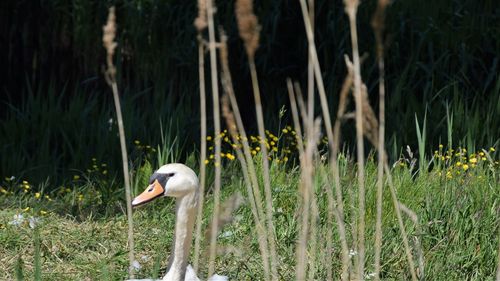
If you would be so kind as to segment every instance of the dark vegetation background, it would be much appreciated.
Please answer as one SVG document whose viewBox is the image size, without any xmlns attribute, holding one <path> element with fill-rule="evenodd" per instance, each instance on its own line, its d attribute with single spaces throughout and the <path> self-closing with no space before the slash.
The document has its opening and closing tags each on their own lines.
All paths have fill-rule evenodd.
<svg viewBox="0 0 500 281">
<path fill-rule="evenodd" d="M 132 159 L 142 153 L 133 142 L 171 148 L 180 161 L 197 150 L 199 139 L 199 112 L 198 67 L 196 32 L 192 24 L 196 14 L 196 1 L 150 0 L 106 1 L 91 0 L 53 1 L 33 0 L 29 1 L 3 0 L 0 5 L 0 177 L 13 176 L 39 181 L 50 178 L 52 182 L 63 182 L 74 174 L 82 173 L 93 163 L 92 157 L 109 166 L 110 177 L 119 174 L 120 156 L 112 97 L 102 75 L 105 54 L 101 44 L 102 30 L 109 6 L 116 4 L 119 48 L 116 57 L 128 145 Z M 394 1 L 388 10 L 387 21 L 386 77 L 387 81 L 387 146 L 393 160 L 407 144 L 417 151 L 415 122 L 426 123 L 426 149 L 429 153 L 440 143 L 455 147 L 460 145 L 472 150 L 498 143 L 500 132 L 500 83 L 499 68 L 500 46 L 500 6 L 496 0 L 443 0 L 425 1 Z M 283 106 L 288 107 L 285 79 L 291 77 L 305 85 L 307 72 L 307 45 L 298 1 L 255 1 L 255 10 L 262 26 L 260 47 L 256 56 L 268 129 L 276 131 L 280 125 L 291 123 L 287 111 L 281 119 L 278 113 Z M 336 108 L 339 89 L 346 73 L 343 56 L 350 53 L 350 38 L 342 1 L 316 0 L 316 43 L 332 111 Z M 237 32 L 232 1 L 217 1 L 216 22 L 228 32 L 231 70 L 247 127 L 252 131 L 255 124 L 251 87 L 246 58 Z M 363 66 L 363 76 L 376 107 L 377 93 L 374 42 L 370 21 L 375 1 L 362 1 L 359 13 L 360 50 L 369 54 Z M 351 148 L 354 132 L 348 123 L 344 133 L 345 147 Z"/>
</svg>

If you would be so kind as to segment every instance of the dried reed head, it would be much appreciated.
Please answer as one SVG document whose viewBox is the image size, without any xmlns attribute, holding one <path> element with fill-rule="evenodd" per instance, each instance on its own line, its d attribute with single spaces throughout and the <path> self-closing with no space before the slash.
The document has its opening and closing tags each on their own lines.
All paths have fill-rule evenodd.
<svg viewBox="0 0 500 281">
<path fill-rule="evenodd" d="M 199 33 L 200 32 L 208 26 L 207 19 L 207 5 L 206 0 L 198 0 L 198 17 L 195 19 L 194 24 L 194 25 Z"/>
<path fill-rule="evenodd" d="M 229 104 L 229 98 L 227 94 L 222 95 L 222 113 L 224 118 L 225 118 L 228 129 L 231 136 L 236 136 L 238 135 L 237 130 L 234 114 L 231 110 Z"/>
<path fill-rule="evenodd" d="M 112 64 L 112 58 L 114 54 L 115 48 L 117 47 L 117 43 L 115 42 L 114 41 L 116 34 L 116 25 L 115 8 L 114 6 L 109 8 L 109 12 L 108 16 L 107 23 L 103 28 L 103 44 L 106 49 L 108 57 L 108 64 Z"/>
<path fill-rule="evenodd" d="M 244 42 L 247 54 L 250 59 L 253 59 L 259 44 L 260 31 L 260 27 L 258 23 L 258 20 L 253 11 L 253 0 L 237 0 L 235 4 L 235 13 L 236 15 L 239 33 L 240 36 Z"/>
<path fill-rule="evenodd" d="M 229 72 L 228 54 L 227 45 L 227 36 L 223 28 L 219 28 L 220 40 L 219 49 L 220 59 L 223 73 L 223 77 L 230 73 Z"/>
<path fill-rule="evenodd" d="M 232 222 L 234 218 L 233 213 L 234 212 L 239 209 L 240 206 L 244 203 L 244 199 L 240 192 L 236 192 L 223 203 L 221 210 L 217 219 L 217 228 L 219 231 L 227 224 Z M 214 227 L 211 223 L 207 229 L 205 233 L 205 238 L 209 239 L 211 233 L 211 229 Z"/>
<path fill-rule="evenodd" d="M 378 0 L 377 3 L 377 7 L 372 18 L 371 24 L 373 29 L 377 32 L 381 32 L 385 29 L 384 20 L 385 12 L 386 8 L 389 4 L 389 0 Z"/>
<path fill-rule="evenodd" d="M 368 99 L 367 88 L 365 84 L 362 84 L 361 90 L 362 100 L 363 122 L 363 129 L 365 137 L 371 142 L 374 147 L 378 147 L 378 121 Z"/>
<path fill-rule="evenodd" d="M 349 17 L 355 18 L 356 13 L 359 5 L 359 0 L 344 0 L 345 10 Z"/>
<path fill-rule="evenodd" d="M 114 41 L 116 34 L 116 26 L 115 7 L 113 6 L 109 8 L 107 23 L 103 28 L 103 45 L 107 52 L 107 62 L 108 68 L 106 72 L 106 78 L 109 83 L 110 79 L 115 79 L 116 70 L 113 64 L 113 58 L 114 52 L 118 44 Z"/>
</svg>

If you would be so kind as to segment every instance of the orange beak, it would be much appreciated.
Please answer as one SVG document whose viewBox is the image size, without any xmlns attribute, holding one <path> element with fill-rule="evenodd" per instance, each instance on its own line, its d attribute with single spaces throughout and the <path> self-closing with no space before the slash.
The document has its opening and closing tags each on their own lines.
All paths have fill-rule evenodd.
<svg viewBox="0 0 500 281">
<path fill-rule="evenodd" d="M 164 189 L 160 183 L 156 179 L 154 182 L 147 187 L 145 191 L 135 198 L 132 202 L 132 206 L 135 207 L 146 203 L 164 194 Z"/>
</svg>

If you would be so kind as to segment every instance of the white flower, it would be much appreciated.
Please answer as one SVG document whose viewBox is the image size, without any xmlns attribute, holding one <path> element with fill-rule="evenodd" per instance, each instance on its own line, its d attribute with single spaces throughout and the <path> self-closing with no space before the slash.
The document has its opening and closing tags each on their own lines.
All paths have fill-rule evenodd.
<svg viewBox="0 0 500 281">
<path fill-rule="evenodd" d="M 357 255 L 357 251 L 356 251 L 352 249 L 350 249 L 349 252 L 349 257 L 351 257 L 351 258 L 356 255 Z"/>
<path fill-rule="evenodd" d="M 139 271 L 142 267 L 138 261 L 136 260 L 134 260 L 132 264 L 132 268 L 136 271 Z"/>
<path fill-rule="evenodd" d="M 30 217 L 29 220 L 29 224 L 30 228 L 34 229 L 40 221 L 40 219 L 35 217 Z"/>
<path fill-rule="evenodd" d="M 373 272 L 371 273 L 370 273 L 366 275 L 365 274 L 365 279 L 370 280 L 373 276 L 374 278 L 376 274 Z"/>
<path fill-rule="evenodd" d="M 222 233 L 221 233 L 219 237 L 221 238 L 225 238 L 229 237 L 233 235 L 233 232 L 231 231 L 226 231 Z"/>
<path fill-rule="evenodd" d="M 21 225 L 24 221 L 24 216 L 21 214 L 17 214 L 13 216 L 14 218 L 13 220 L 8 223 L 8 224 L 17 226 Z"/>
<path fill-rule="evenodd" d="M 107 123 L 108 123 L 108 130 L 111 131 L 113 126 L 113 118 L 110 118 Z"/>
</svg>

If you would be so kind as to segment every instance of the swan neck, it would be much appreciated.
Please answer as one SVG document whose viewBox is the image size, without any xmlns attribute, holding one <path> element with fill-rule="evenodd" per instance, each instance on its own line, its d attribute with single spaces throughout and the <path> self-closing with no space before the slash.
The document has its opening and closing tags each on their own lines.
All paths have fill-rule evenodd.
<svg viewBox="0 0 500 281">
<path fill-rule="evenodd" d="M 188 263 L 189 256 L 193 233 L 194 225 L 195 222 L 198 196 L 196 192 L 191 192 L 184 196 L 177 198 L 176 205 L 176 220 L 173 246 L 173 250 L 170 262 L 171 266 L 169 271 L 166 275 L 171 277 L 165 280 L 172 280 L 179 281 L 184 280 Z"/>
</svg>

